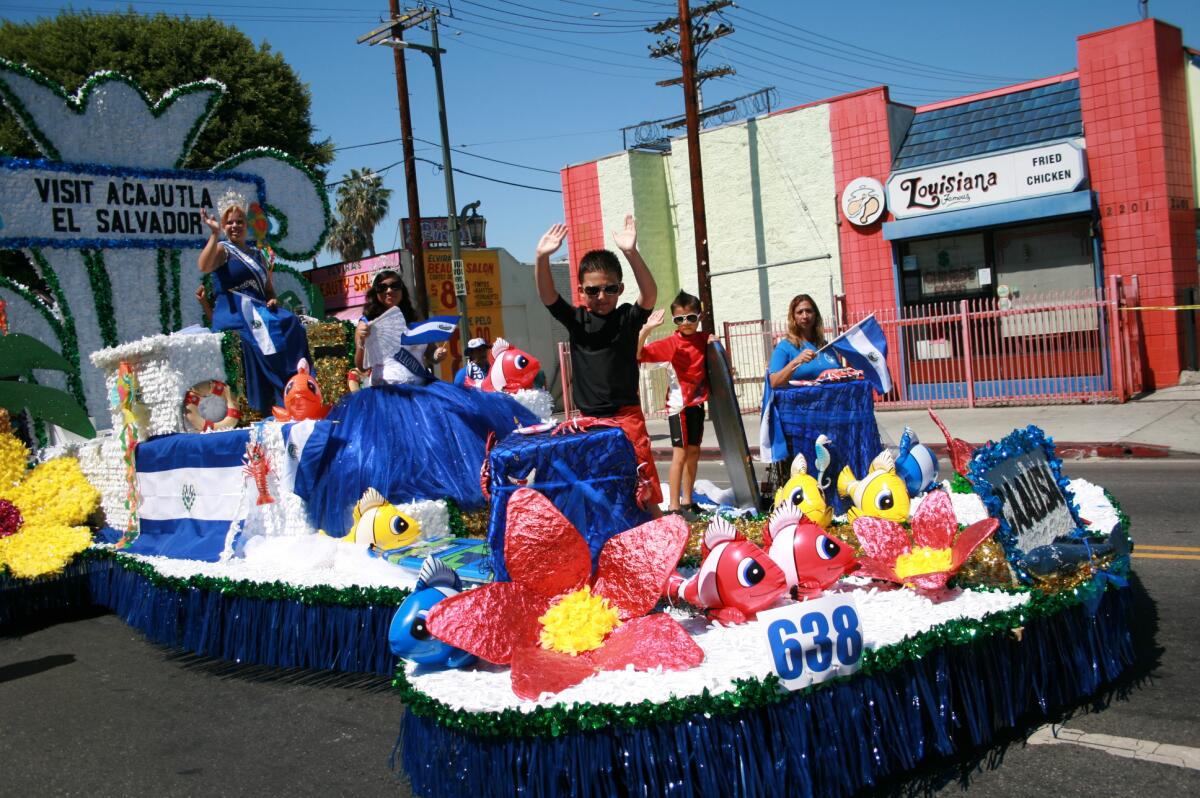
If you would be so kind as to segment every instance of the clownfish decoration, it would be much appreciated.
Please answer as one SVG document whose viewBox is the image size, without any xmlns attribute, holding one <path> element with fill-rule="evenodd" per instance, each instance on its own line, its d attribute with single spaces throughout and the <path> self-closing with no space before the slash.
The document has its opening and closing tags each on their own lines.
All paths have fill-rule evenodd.
<svg viewBox="0 0 1200 798">
<path fill-rule="evenodd" d="M 332 407 L 324 403 L 319 386 L 310 374 L 308 362 L 302 358 L 297 365 L 297 373 L 287 381 L 284 391 L 284 407 L 273 406 L 272 413 L 276 419 L 282 421 L 297 421 L 309 419 L 324 419 Z"/>
<path fill-rule="evenodd" d="M 832 521 L 832 507 L 827 504 L 818 480 L 808 473 L 807 464 L 804 454 L 797 454 L 791 465 L 791 475 L 787 482 L 775 492 L 774 507 L 795 507 L 813 523 L 826 529 Z M 818 452 L 818 463 L 822 462 Z"/>
<path fill-rule="evenodd" d="M 444 599 L 462 593 L 462 583 L 457 573 L 445 563 L 430 555 L 422 564 L 413 592 L 399 607 L 390 624 L 388 638 L 390 648 L 396 656 L 426 666 L 430 669 L 459 668 L 476 661 L 474 655 L 449 645 L 434 637 L 427 627 L 426 620 L 431 608 Z"/>
<path fill-rule="evenodd" d="M 847 511 L 847 517 L 850 522 L 859 517 L 876 517 L 900 523 L 908 520 L 910 508 L 910 499 L 904 479 L 896 472 L 895 461 L 891 451 L 884 449 L 871 463 L 867 474 L 861 479 L 856 478 L 848 465 L 844 468 L 838 478 L 839 495 L 850 497 L 854 505 Z"/>
<path fill-rule="evenodd" d="M 897 473 L 904 479 L 910 497 L 914 497 L 929 490 L 937 483 L 938 467 L 938 459 L 931 449 L 920 442 L 916 434 L 910 427 L 906 426 L 899 441 L 898 452 L 895 465 Z"/>
<path fill-rule="evenodd" d="M 492 350 L 493 361 L 486 376 L 478 385 L 484 391 L 515 393 L 519 390 L 531 388 L 541 365 L 537 358 L 515 347 L 502 338 L 498 338 L 493 345 Z"/>
<path fill-rule="evenodd" d="M 677 573 L 671 573 L 664 593 L 669 600 L 680 600 L 707 610 L 711 619 L 726 625 L 739 624 L 753 618 L 757 612 L 766 609 L 787 594 L 789 587 L 784 573 L 763 549 L 744 537 L 725 519 L 717 517 L 708 525 L 702 544 L 702 564 L 695 575 L 685 578 Z"/>
<path fill-rule="evenodd" d="M 345 541 L 368 545 L 373 552 L 387 552 L 411 545 L 419 539 L 422 531 L 417 521 L 401 512 L 397 507 L 386 500 L 374 487 L 367 489 L 354 508 L 352 528 Z"/>
<path fill-rule="evenodd" d="M 799 597 L 806 598 L 815 597 L 843 576 L 857 569 L 858 565 L 853 548 L 804 516 L 799 508 L 785 505 L 777 508 L 764 525 L 763 546 L 772 560 L 780 567 L 790 587 L 795 588 Z"/>
</svg>

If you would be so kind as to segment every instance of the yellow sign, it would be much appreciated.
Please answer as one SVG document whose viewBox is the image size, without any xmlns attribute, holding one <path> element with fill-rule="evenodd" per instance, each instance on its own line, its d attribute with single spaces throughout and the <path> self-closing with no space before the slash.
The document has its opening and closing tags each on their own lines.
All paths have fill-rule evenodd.
<svg viewBox="0 0 1200 798">
<path fill-rule="evenodd" d="M 462 250 L 467 287 L 467 321 L 471 337 L 483 338 L 490 344 L 498 337 L 503 337 L 502 293 L 498 251 L 486 250 Z M 454 289 L 450 252 L 425 250 L 424 255 L 430 315 L 458 315 L 457 298 Z M 449 381 L 462 365 L 464 342 L 455 337 L 450 343 L 450 355 L 442 364 L 442 378 Z"/>
</svg>

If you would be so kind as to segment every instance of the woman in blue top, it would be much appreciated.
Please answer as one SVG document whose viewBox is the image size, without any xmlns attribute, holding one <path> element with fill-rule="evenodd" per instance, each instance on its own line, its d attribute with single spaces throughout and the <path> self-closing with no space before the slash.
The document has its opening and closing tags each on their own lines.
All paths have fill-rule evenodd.
<svg viewBox="0 0 1200 798">
<path fill-rule="evenodd" d="M 820 311 L 812 298 L 805 293 L 792 298 L 788 312 L 788 335 L 775 346 L 768 367 L 771 388 L 778 388 L 793 380 L 813 380 L 825 370 L 840 368 L 842 364 L 828 351 L 818 352 L 826 343 Z"/>
<path fill-rule="evenodd" d="M 300 358 L 311 362 L 305 330 L 294 314 L 279 308 L 272 283 L 271 272 L 257 248 L 247 246 L 245 199 L 230 193 L 218 199 L 219 220 L 201 211 L 202 219 L 210 230 L 210 236 L 199 256 L 200 272 L 212 275 L 213 289 L 211 330 L 237 330 L 241 335 L 243 368 L 248 405 L 260 411 L 268 413 L 273 405 L 282 405 L 282 393 L 286 382 L 295 372 Z"/>
</svg>

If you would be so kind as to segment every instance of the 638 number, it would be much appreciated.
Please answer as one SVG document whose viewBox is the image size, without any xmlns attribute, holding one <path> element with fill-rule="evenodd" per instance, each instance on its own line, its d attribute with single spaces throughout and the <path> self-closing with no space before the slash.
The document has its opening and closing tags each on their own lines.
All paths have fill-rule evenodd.
<svg viewBox="0 0 1200 798">
<path fill-rule="evenodd" d="M 809 612 L 799 618 L 799 628 L 790 618 L 778 618 L 767 626 L 767 635 L 776 670 L 780 677 L 786 680 L 799 678 L 806 668 L 814 674 L 824 673 L 833 665 L 835 656 L 841 666 L 855 665 L 861 656 L 863 643 L 859 619 L 853 606 L 842 605 L 835 608 L 829 616 L 821 612 Z M 806 646 L 799 635 L 808 637 Z"/>
</svg>

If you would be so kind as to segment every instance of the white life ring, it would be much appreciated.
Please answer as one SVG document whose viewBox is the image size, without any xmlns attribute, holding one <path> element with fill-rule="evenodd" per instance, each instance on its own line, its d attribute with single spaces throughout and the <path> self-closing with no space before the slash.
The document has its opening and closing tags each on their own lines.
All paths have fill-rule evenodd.
<svg viewBox="0 0 1200 798">
<path fill-rule="evenodd" d="M 238 407 L 236 398 L 226 384 L 216 379 L 196 384 L 185 393 L 183 409 L 185 418 L 196 431 L 225 430 L 235 428 L 241 420 L 241 413 Z M 226 410 L 225 417 L 215 423 L 201 415 L 199 405 L 201 400 L 214 395 L 224 398 Z"/>
</svg>

